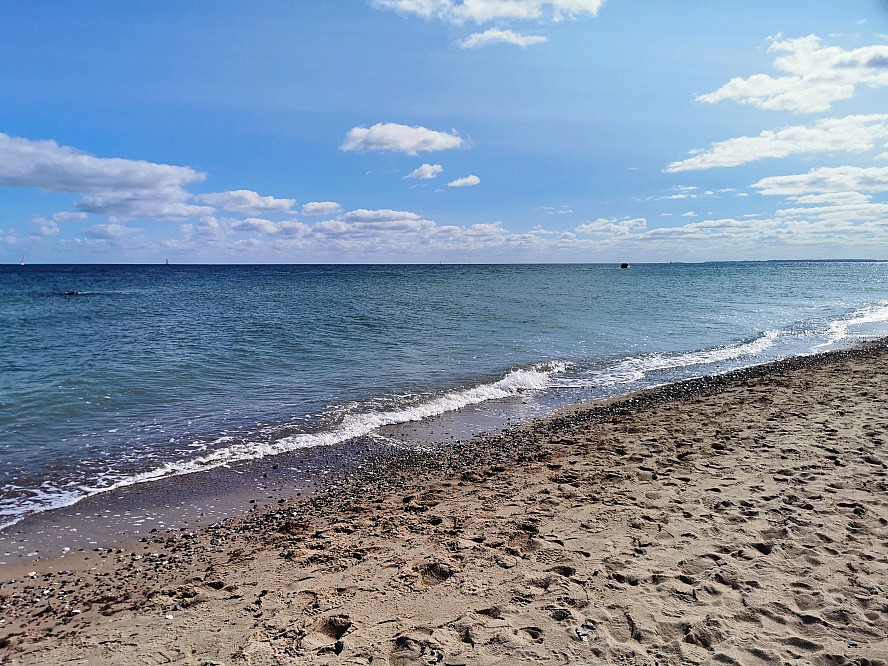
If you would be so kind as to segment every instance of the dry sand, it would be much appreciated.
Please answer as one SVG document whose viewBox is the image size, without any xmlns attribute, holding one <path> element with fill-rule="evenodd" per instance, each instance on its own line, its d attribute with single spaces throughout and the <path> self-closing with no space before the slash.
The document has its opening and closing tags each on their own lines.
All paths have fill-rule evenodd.
<svg viewBox="0 0 888 666">
<path fill-rule="evenodd" d="M 406 454 L 381 462 L 350 486 L 194 533 L 181 532 L 107 551 L 76 553 L 62 560 L 2 569 L 0 651 L 4 662 L 32 664 L 794 664 L 888 664 L 888 352 L 882 342 L 859 350 L 809 357 L 653 390 L 613 403 L 572 409 L 548 419 L 432 455 Z"/>
</svg>

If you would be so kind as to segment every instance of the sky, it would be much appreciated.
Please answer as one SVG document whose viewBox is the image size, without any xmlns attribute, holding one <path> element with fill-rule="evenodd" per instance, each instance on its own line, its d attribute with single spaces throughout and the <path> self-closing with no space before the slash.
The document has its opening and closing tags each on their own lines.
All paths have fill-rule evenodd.
<svg viewBox="0 0 888 666">
<path fill-rule="evenodd" d="M 788 259 L 888 258 L 888 3 L 884 0 L 550 0 L 0 0 L 0 263 L 377 263 L 636 262 Z"/>
</svg>

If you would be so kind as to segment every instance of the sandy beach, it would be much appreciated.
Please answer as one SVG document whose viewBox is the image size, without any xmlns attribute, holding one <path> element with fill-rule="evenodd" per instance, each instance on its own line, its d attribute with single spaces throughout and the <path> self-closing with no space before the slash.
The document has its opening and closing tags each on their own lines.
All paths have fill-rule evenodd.
<svg viewBox="0 0 888 666">
<path fill-rule="evenodd" d="M 654 389 L 607 403 L 579 406 L 545 419 L 435 453 L 403 453 L 375 461 L 349 484 L 199 530 L 152 534 L 139 542 L 0 568 L 0 661 L 27 664 L 537 664 L 888 664 L 888 347 L 881 341 L 852 350 L 801 358 Z"/>
</svg>

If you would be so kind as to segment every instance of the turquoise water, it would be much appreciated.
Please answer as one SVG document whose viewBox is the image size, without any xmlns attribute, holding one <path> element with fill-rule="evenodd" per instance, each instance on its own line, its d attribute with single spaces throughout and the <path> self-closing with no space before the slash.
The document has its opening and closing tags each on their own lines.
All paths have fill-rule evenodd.
<svg viewBox="0 0 888 666">
<path fill-rule="evenodd" d="M 467 409 L 479 410 L 512 402 L 525 414 L 539 414 L 562 404 L 628 392 L 644 386 L 847 345 L 859 339 L 888 333 L 888 264 L 855 262 L 771 262 L 637 265 L 625 271 L 610 265 L 276 266 L 0 266 L 0 526 L 12 524 L 28 514 L 66 505 L 111 489 L 307 447 L 332 446 L 355 437 L 383 437 L 380 428 Z"/>
</svg>

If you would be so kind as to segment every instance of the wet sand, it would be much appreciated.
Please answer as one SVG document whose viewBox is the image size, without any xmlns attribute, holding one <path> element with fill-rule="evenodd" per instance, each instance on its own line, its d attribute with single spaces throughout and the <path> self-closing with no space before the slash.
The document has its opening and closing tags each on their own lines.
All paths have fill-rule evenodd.
<svg viewBox="0 0 888 666">
<path fill-rule="evenodd" d="M 0 567 L 0 654 L 5 662 L 31 664 L 555 664 L 888 664 L 888 348 L 884 341 L 852 350 L 802 358 L 650 390 L 620 400 L 572 408 L 550 418 L 434 453 L 400 452 L 369 460 L 349 483 L 336 483 L 329 491 L 191 531 L 152 534 L 110 549 L 73 551 L 64 558 Z"/>
</svg>

